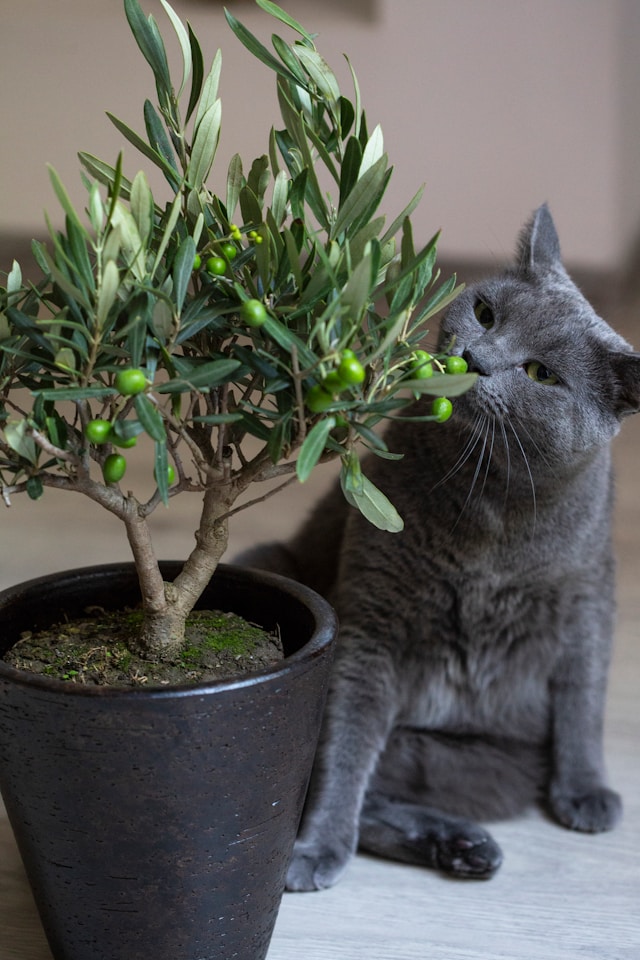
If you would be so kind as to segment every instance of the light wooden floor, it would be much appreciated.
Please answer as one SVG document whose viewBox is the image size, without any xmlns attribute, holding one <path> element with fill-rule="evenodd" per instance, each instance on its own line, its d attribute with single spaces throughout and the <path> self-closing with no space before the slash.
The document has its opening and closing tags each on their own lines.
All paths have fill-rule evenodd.
<svg viewBox="0 0 640 960">
<path fill-rule="evenodd" d="M 615 536 L 619 561 L 619 615 L 616 650 L 611 677 L 606 741 L 610 779 L 625 799 L 625 821 L 613 833 L 590 837 L 565 831 L 533 811 L 520 820 L 494 825 L 493 833 L 504 849 L 505 862 L 499 874 L 490 882 L 450 881 L 434 873 L 361 856 L 356 859 L 345 879 L 334 889 L 323 893 L 285 895 L 268 960 L 477 960 L 640 960 L 640 496 L 640 417 L 626 425 L 616 447 L 619 483 Z M 49 492 L 39 505 L 18 500 L 9 511 L 0 510 L 0 587 L 55 569 L 128 558 L 118 524 L 72 497 L 51 497 Z M 6 818 L 0 805 L 0 960 L 51 960 Z M 286 534 L 329 479 L 327 470 L 304 488 L 291 488 L 279 499 L 237 517 L 230 554 L 254 540 L 276 535 L 280 523 Z M 183 496 L 158 518 L 158 554 L 167 557 L 181 557 L 189 545 L 194 525 Z M 634 337 L 632 316 L 627 315 L 626 333 L 640 347 L 640 317 Z M 144 483 L 145 468 L 139 465 L 130 472 L 135 490 Z"/>
</svg>

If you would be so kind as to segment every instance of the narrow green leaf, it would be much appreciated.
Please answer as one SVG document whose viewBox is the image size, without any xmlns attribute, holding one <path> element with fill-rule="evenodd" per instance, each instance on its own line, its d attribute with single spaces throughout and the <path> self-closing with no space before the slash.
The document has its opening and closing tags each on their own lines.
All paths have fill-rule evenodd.
<svg viewBox="0 0 640 960">
<path fill-rule="evenodd" d="M 144 171 L 138 171 L 131 186 L 130 209 L 136 223 L 143 246 L 147 243 L 152 231 L 154 218 L 154 202 L 150 187 Z"/>
<path fill-rule="evenodd" d="M 354 116 L 354 136 L 359 137 L 360 135 L 361 122 L 363 118 L 361 103 L 361 97 L 359 85 L 355 71 L 348 57 L 344 56 L 351 74 L 352 81 L 354 89 L 354 104 L 349 104 Z"/>
<path fill-rule="evenodd" d="M 173 266 L 173 274 L 174 296 L 177 314 L 181 312 L 189 283 L 193 272 L 193 264 L 196 251 L 196 246 L 192 237 L 187 237 L 180 246 L 176 255 Z"/>
<path fill-rule="evenodd" d="M 67 250 L 68 256 L 67 262 L 73 279 L 78 281 L 84 290 L 92 292 L 95 290 L 95 279 L 88 248 L 90 243 L 87 232 L 83 229 L 79 230 L 74 220 L 66 217 L 66 224 L 68 244 Z"/>
<path fill-rule="evenodd" d="M 176 393 L 185 392 L 191 389 L 207 389 L 221 384 L 227 381 L 241 366 L 240 361 L 232 359 L 222 359 L 209 362 L 193 368 L 188 374 L 184 373 L 179 377 L 166 382 L 155 388 L 157 393 Z"/>
<path fill-rule="evenodd" d="M 168 458 L 166 442 L 166 436 L 161 440 L 157 440 L 155 444 L 154 467 L 154 474 L 159 494 L 164 505 L 168 506 L 169 496 L 168 467 Z"/>
<path fill-rule="evenodd" d="M 386 184 L 387 174 L 387 157 L 383 154 L 357 181 L 340 207 L 332 231 L 332 237 L 336 237 L 347 230 L 355 222 L 372 206 L 373 202 L 379 203 Z"/>
<path fill-rule="evenodd" d="M 340 301 L 351 323 L 359 325 L 364 311 L 371 300 L 373 282 L 375 278 L 372 274 L 371 245 L 369 245 L 369 249 L 352 272 L 346 284 L 340 293 Z"/>
<path fill-rule="evenodd" d="M 177 14 L 166 0 L 160 0 L 172 24 L 178 39 L 183 59 L 183 72 L 181 84 L 177 93 L 177 99 L 180 99 L 192 70 L 192 50 L 188 34 L 182 22 Z"/>
<path fill-rule="evenodd" d="M 305 129 L 307 136 L 317 151 L 319 157 L 338 186 L 340 185 L 340 174 L 329 153 L 322 139 L 314 129 L 310 123 L 305 122 Z"/>
<path fill-rule="evenodd" d="M 57 197 L 65 213 L 74 223 L 79 230 L 86 236 L 87 232 L 85 227 L 81 222 L 75 209 L 56 171 L 51 165 L 47 165 L 50 179 Z"/>
<path fill-rule="evenodd" d="M 7 294 L 13 294 L 19 292 L 22 286 L 22 272 L 19 263 L 15 260 L 13 260 L 11 269 L 8 274 L 7 279 Z"/>
<path fill-rule="evenodd" d="M 245 182 L 243 174 L 242 160 L 239 154 L 235 154 L 231 159 L 228 170 L 226 188 L 226 208 L 228 217 L 232 220 L 237 205 L 240 192 L 243 187 Z"/>
<path fill-rule="evenodd" d="M 414 273 L 420 268 L 421 264 L 433 257 L 435 245 L 438 235 L 435 236 L 417 255 L 406 264 L 400 272 L 394 275 L 390 281 L 385 286 L 381 292 L 383 295 L 396 289 L 404 278 Z"/>
<path fill-rule="evenodd" d="M 218 98 L 203 116 L 197 130 L 192 148 L 192 152 L 187 174 L 189 182 L 194 189 L 200 190 L 208 175 L 214 160 L 218 145 L 220 133 L 222 106 Z"/>
<path fill-rule="evenodd" d="M 242 24 L 225 8 L 225 16 L 229 25 L 234 33 L 240 41 L 249 51 L 254 56 L 275 72 L 295 84 L 298 82 L 296 77 L 270 53 L 268 49 Z"/>
<path fill-rule="evenodd" d="M 306 86 L 308 82 L 307 76 L 303 70 L 299 61 L 292 51 L 290 46 L 278 36 L 274 34 L 272 37 L 272 42 L 275 49 L 283 63 L 297 79 L 298 83 Z"/>
<path fill-rule="evenodd" d="M 334 416 L 328 416 L 317 422 L 311 429 L 305 438 L 296 461 L 296 472 L 299 480 L 302 484 L 307 480 L 320 459 L 325 448 L 327 439 L 331 431 L 336 425 L 336 420 Z"/>
<path fill-rule="evenodd" d="M 103 270 L 101 283 L 98 293 L 96 312 L 96 326 L 99 331 L 104 325 L 110 310 L 116 298 L 120 283 L 120 277 L 118 268 L 116 264 L 113 260 L 109 260 L 105 265 Z"/>
<path fill-rule="evenodd" d="M 287 210 L 289 190 L 289 179 L 285 171 L 280 170 L 275 177 L 271 207 L 274 220 L 278 228 L 282 226 L 287 214 Z"/>
<path fill-rule="evenodd" d="M 457 279 L 454 274 L 449 280 L 442 284 L 433 297 L 432 296 L 419 314 L 418 321 L 423 323 L 442 310 L 450 304 L 464 289 L 465 285 L 461 284 L 457 285 Z"/>
<path fill-rule="evenodd" d="M 356 489 L 346 490 L 343 484 L 343 491 L 346 498 L 351 505 L 357 507 L 366 519 L 379 529 L 393 533 L 401 532 L 404 527 L 404 522 L 388 498 L 362 473 L 362 486 L 360 490 Z"/>
<path fill-rule="evenodd" d="M 40 246 L 40 253 L 47 266 L 47 271 L 64 293 L 83 307 L 87 312 L 92 313 L 92 306 L 84 294 L 78 287 L 74 285 L 56 264 L 44 246 Z"/>
<path fill-rule="evenodd" d="M 473 386 L 477 379 L 477 374 L 469 373 L 453 375 L 446 374 L 436 375 L 428 379 L 402 381 L 402 388 L 415 392 L 428 394 L 433 396 L 456 397 L 466 392 Z"/>
<path fill-rule="evenodd" d="M 220 50 L 218 50 L 213 60 L 212 65 L 204 83 L 201 96 L 199 101 L 194 124 L 194 132 L 197 132 L 198 128 L 204 117 L 214 104 L 218 97 L 218 90 L 222 64 L 222 55 Z"/>
<path fill-rule="evenodd" d="M 409 319 L 410 313 L 409 309 L 405 308 L 396 315 L 390 315 L 387 319 L 388 326 L 387 331 L 379 345 L 367 358 L 370 364 L 376 359 L 384 355 L 389 348 L 393 346 L 401 335 L 403 330 L 407 324 Z"/>
<path fill-rule="evenodd" d="M 143 280 L 146 274 L 146 262 L 144 246 L 136 221 L 130 209 L 122 203 L 118 203 L 115 208 L 111 219 L 114 227 L 119 230 L 120 241 L 127 260 L 128 265 L 135 277 L 139 280 Z"/>
<path fill-rule="evenodd" d="M 281 346 L 287 353 L 291 354 L 294 350 L 296 351 L 300 362 L 303 367 L 314 367 L 316 363 L 316 358 L 314 354 L 299 337 L 285 327 L 283 323 L 269 316 L 265 322 L 262 328 L 268 335 L 273 340 Z"/>
<path fill-rule="evenodd" d="M 38 390 L 33 391 L 34 396 L 41 396 L 44 400 L 63 401 L 73 401 L 75 402 L 90 399 L 99 399 L 116 393 L 113 387 L 101 387 L 95 386 L 82 388 L 78 387 L 58 388 Z"/>
<path fill-rule="evenodd" d="M 20 421 L 9 421 L 4 426 L 4 434 L 7 445 L 20 457 L 35 466 L 37 462 L 38 453 L 36 444 L 30 433 L 28 424 L 25 419 Z"/>
<path fill-rule="evenodd" d="M 166 442 L 166 435 L 163 418 L 156 406 L 143 392 L 135 396 L 134 404 L 137 415 L 146 433 L 153 439 L 158 442 Z"/>
<path fill-rule="evenodd" d="M 279 20 L 299 34 L 309 45 L 313 46 L 313 39 L 303 26 L 279 6 L 270 0 L 256 0 L 256 3 L 269 14 Z"/>
<path fill-rule="evenodd" d="M 155 77 L 157 86 L 167 92 L 171 91 L 171 79 L 165 50 L 163 45 L 150 23 L 145 17 L 138 0 L 124 0 L 126 16 L 135 39 L 143 55 L 151 67 Z"/>
<path fill-rule="evenodd" d="M 341 167 L 340 180 L 340 195 L 339 206 L 342 207 L 354 186 L 357 181 L 362 161 L 362 149 L 358 140 L 355 136 L 351 136 L 347 142 L 343 160 Z"/>
<path fill-rule="evenodd" d="M 350 101 L 345 97 L 341 95 L 340 102 L 340 135 L 343 140 L 346 138 L 353 125 L 355 114 L 354 108 Z"/>
<path fill-rule="evenodd" d="M 189 23 L 187 23 L 189 42 L 191 47 L 192 67 L 192 79 L 190 97 L 185 120 L 187 124 L 196 107 L 201 93 L 204 77 L 204 63 L 202 51 L 198 40 Z"/>
<path fill-rule="evenodd" d="M 114 179 L 109 192 L 109 206 L 107 214 L 107 223 L 110 224 L 114 213 L 115 208 L 118 202 L 120 197 L 123 178 L 122 170 L 123 160 L 123 153 L 120 151 L 117 158 L 116 165 L 114 169 Z"/>
<path fill-rule="evenodd" d="M 150 160 L 163 171 L 171 183 L 176 183 L 176 170 L 160 153 L 151 146 L 139 135 L 124 123 L 108 111 L 107 115 L 114 125 L 119 131 L 136 149 Z"/>
<path fill-rule="evenodd" d="M 241 190 L 239 195 L 240 205 L 244 222 L 248 224 L 252 223 L 256 225 L 262 222 L 262 207 L 255 194 L 246 184 Z"/>
<path fill-rule="evenodd" d="M 421 199 L 425 188 L 423 184 L 406 207 L 402 211 L 393 221 L 381 239 L 382 244 L 386 243 L 397 233 L 405 219 L 410 216 L 417 206 Z M 431 242 L 436 242 L 439 236 L 438 232 Z"/>
<path fill-rule="evenodd" d="M 78 156 L 81 163 L 89 173 L 93 177 L 100 183 L 112 189 L 116 179 L 116 168 L 115 168 L 94 156 L 85 152 L 80 152 Z M 124 177 L 121 177 L 120 194 L 124 199 L 128 199 L 130 195 L 132 183 Z"/>
<path fill-rule="evenodd" d="M 298 291 L 302 290 L 304 282 L 299 260 L 299 251 L 294 237 L 290 229 L 285 228 L 283 232 L 287 252 L 288 256 L 290 269 L 295 281 Z"/>
<path fill-rule="evenodd" d="M 182 197 L 179 192 L 175 197 L 169 210 L 169 214 L 160 226 L 164 226 L 164 230 L 156 255 L 151 275 L 153 278 L 162 260 L 166 248 L 173 234 L 181 214 L 181 207 Z"/>
<path fill-rule="evenodd" d="M 196 416 L 192 417 L 194 422 L 205 423 L 213 425 L 234 423 L 243 419 L 243 414 L 238 412 L 234 413 L 218 414 Z"/>
<path fill-rule="evenodd" d="M 166 174 L 172 188 L 176 189 L 181 179 L 172 145 L 167 134 L 166 130 L 151 101 L 147 99 L 144 104 L 143 111 L 145 126 L 150 145 L 156 153 L 161 156 L 175 173 L 172 177 Z"/>
<path fill-rule="evenodd" d="M 384 144 L 382 130 L 379 123 L 374 129 L 363 152 L 361 165 L 359 173 L 361 176 L 376 162 L 383 156 L 384 150 Z"/>
<path fill-rule="evenodd" d="M 334 74 L 322 56 L 316 50 L 297 44 L 295 52 L 320 94 L 331 103 L 337 103 L 340 97 L 340 91 L 338 83 Z"/>
</svg>

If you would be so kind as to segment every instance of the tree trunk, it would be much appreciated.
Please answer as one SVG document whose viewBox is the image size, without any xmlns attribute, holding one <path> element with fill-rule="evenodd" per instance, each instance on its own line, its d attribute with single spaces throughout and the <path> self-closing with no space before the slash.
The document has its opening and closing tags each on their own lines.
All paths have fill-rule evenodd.
<svg viewBox="0 0 640 960">
<path fill-rule="evenodd" d="M 228 489 L 212 483 L 205 492 L 199 528 L 195 535 L 196 545 L 173 584 L 163 582 L 153 548 L 147 520 L 132 506 L 125 520 L 141 588 L 144 617 L 138 644 L 139 653 L 152 660 L 171 661 L 176 659 L 184 647 L 186 621 L 212 576 L 228 545 L 228 525 L 226 517 L 237 493 L 230 485 Z"/>
</svg>

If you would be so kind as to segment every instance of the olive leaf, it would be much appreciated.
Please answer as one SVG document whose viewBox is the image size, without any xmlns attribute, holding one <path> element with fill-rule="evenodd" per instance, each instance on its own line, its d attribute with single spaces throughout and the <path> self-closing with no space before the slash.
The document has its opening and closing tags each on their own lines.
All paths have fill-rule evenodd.
<svg viewBox="0 0 640 960">
<path fill-rule="evenodd" d="M 183 73 L 181 83 L 176 95 L 179 100 L 192 71 L 192 49 L 188 33 L 180 19 L 167 0 L 161 0 L 162 5 L 170 20 L 174 29 L 179 42 L 183 59 Z"/>
<path fill-rule="evenodd" d="M 192 149 L 191 157 L 187 173 L 190 185 L 197 190 L 201 188 L 208 175 L 214 160 L 218 145 L 220 134 L 222 106 L 221 101 L 217 98 L 206 111 L 198 124 Z"/>
<path fill-rule="evenodd" d="M 10 421 L 5 424 L 3 429 L 6 442 L 10 448 L 16 452 L 18 456 L 35 466 L 37 462 L 38 455 L 37 446 L 33 438 L 30 433 L 30 429 L 26 420 Z"/>
<path fill-rule="evenodd" d="M 306 481 L 319 461 L 325 448 L 330 431 L 336 427 L 336 420 L 334 416 L 329 416 L 317 422 L 306 436 L 299 453 L 296 463 L 296 473 L 301 484 Z"/>
<path fill-rule="evenodd" d="M 358 509 L 367 520 L 380 529 L 392 533 L 402 532 L 405 523 L 395 508 L 388 499 L 363 473 L 361 488 L 349 489 L 343 483 L 343 490 L 345 497 L 350 504 Z"/>
</svg>

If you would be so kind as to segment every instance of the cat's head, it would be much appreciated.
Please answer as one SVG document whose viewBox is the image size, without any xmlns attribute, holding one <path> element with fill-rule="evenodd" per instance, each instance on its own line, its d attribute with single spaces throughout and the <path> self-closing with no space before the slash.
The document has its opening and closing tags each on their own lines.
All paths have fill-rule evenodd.
<svg viewBox="0 0 640 960">
<path fill-rule="evenodd" d="M 538 209 L 520 235 L 515 265 L 502 274 L 469 286 L 451 306 L 441 325 L 440 343 L 443 347 L 453 341 L 453 352 L 465 356 L 471 369 L 479 374 L 475 387 L 455 403 L 456 416 L 474 423 L 481 412 L 495 418 L 544 451 L 550 460 L 569 459 L 607 443 L 618 432 L 622 418 L 640 409 L 640 354 L 633 353 L 629 344 L 596 314 L 567 274 L 561 260 L 557 232 L 546 204 Z"/>
</svg>

